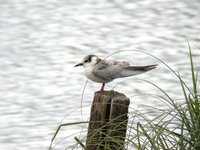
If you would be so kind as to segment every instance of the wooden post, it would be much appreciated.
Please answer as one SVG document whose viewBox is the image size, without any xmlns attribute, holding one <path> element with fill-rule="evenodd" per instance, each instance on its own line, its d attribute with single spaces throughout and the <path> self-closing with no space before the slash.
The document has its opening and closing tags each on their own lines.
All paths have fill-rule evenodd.
<svg viewBox="0 0 200 150">
<path fill-rule="evenodd" d="M 96 92 L 94 96 L 94 98 L 91 109 L 90 120 L 87 137 L 86 144 L 86 149 L 89 150 L 100 150 L 104 149 L 105 150 L 109 149 L 116 150 L 124 150 L 124 144 L 128 119 L 127 112 L 128 114 L 128 108 L 130 101 L 124 94 L 116 92 L 117 91 L 105 91 L 102 93 Z"/>
</svg>

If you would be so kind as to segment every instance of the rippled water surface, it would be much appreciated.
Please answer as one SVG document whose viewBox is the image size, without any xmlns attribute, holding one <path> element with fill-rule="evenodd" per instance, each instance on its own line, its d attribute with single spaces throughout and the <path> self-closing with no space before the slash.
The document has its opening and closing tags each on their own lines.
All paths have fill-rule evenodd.
<svg viewBox="0 0 200 150">
<path fill-rule="evenodd" d="M 200 57 L 199 50 L 195 45 L 199 46 L 200 22 L 200 2 L 196 0 L 191 1 L 187 0 L 115 0 L 100 0 L 98 1 L 89 0 L 0 0 L 0 99 L 0 128 L 1 132 L 0 137 L 0 150 L 36 150 L 48 149 L 49 144 L 55 130 L 67 113 L 74 111 L 62 122 L 81 121 L 80 109 L 74 110 L 80 108 L 81 96 L 86 79 L 82 74 L 82 68 L 74 68 L 73 66 L 80 61 L 84 55 L 93 53 L 103 57 L 119 50 L 136 50 L 147 52 L 160 58 L 172 67 L 175 71 L 179 71 L 185 80 L 189 82 L 190 78 L 187 39 L 190 43 L 195 55 L 194 57 L 198 70 Z M 130 61 L 131 64 L 140 65 L 159 63 L 159 67 L 155 70 L 136 77 L 131 77 L 126 81 L 117 86 L 116 90 L 124 93 L 129 96 L 145 93 L 161 94 L 159 91 L 147 83 L 137 80 L 140 79 L 145 79 L 157 84 L 165 90 L 175 99 L 181 97 L 180 87 L 177 79 L 165 66 L 151 56 L 142 53 L 131 51 L 114 54 L 110 59 L 121 59 Z M 94 91 L 99 89 L 100 85 L 89 81 L 84 94 L 83 105 L 88 107 L 83 107 L 83 119 L 87 121 Z M 164 104 L 153 99 L 142 96 L 132 98 L 131 103 L 131 108 L 136 108 L 144 104 L 164 108 Z M 82 127 L 76 126 L 65 127 L 60 138 L 66 137 L 79 131 Z M 58 144 L 57 149 L 64 149 L 70 144 L 74 142 L 73 135 L 72 138 L 65 138 Z M 120 79 L 106 85 L 106 89 L 110 89 L 119 82 L 123 80 Z"/>
</svg>

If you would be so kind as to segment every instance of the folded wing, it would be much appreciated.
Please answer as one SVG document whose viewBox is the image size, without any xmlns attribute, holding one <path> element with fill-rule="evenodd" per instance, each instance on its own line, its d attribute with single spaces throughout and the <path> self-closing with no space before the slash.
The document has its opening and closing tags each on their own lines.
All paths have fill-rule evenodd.
<svg viewBox="0 0 200 150">
<path fill-rule="evenodd" d="M 130 64 L 128 62 L 124 61 L 105 61 L 103 60 L 97 64 L 95 68 L 94 68 L 92 73 L 99 78 L 100 78 L 108 82 L 109 82 L 117 78 L 127 77 L 129 76 L 133 76 L 153 69 L 157 66 L 156 65 L 142 66 L 130 66 Z"/>
</svg>

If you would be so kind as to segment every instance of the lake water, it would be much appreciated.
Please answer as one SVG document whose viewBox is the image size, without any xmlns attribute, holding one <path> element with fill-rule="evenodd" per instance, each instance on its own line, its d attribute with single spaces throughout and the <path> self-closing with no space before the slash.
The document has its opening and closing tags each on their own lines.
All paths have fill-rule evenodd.
<svg viewBox="0 0 200 150">
<path fill-rule="evenodd" d="M 199 41 L 200 27 L 200 0 L 142 0 L 100 0 L 98 1 L 89 0 L 0 0 L 0 101 L 0 150 L 37 150 L 48 149 L 50 142 L 55 130 L 62 120 L 64 123 L 82 120 L 80 111 L 82 90 L 87 79 L 82 75 L 83 69 L 72 67 L 88 54 L 96 54 L 101 57 L 105 57 L 110 54 L 119 50 L 137 50 L 150 53 L 161 59 L 176 71 L 180 73 L 185 80 L 190 85 L 190 77 L 187 39 L 190 43 L 193 51 L 197 68 L 199 71 L 200 50 L 196 47 L 200 45 Z M 138 79 L 144 79 L 153 82 L 165 90 L 169 95 L 175 99 L 183 98 L 182 97 L 178 80 L 164 65 L 154 58 L 146 54 L 134 51 L 125 51 L 111 56 L 109 59 L 129 60 L 131 64 L 138 65 L 144 65 L 158 63 L 159 65 L 157 69 L 141 75 L 129 78 L 114 89 L 129 96 L 140 95 L 131 99 L 131 108 L 144 108 L 143 104 L 163 108 L 167 107 L 162 103 L 150 97 L 145 96 L 141 93 L 161 94 L 161 92 L 151 85 Z M 81 130 L 81 126 L 70 126 L 63 129 L 56 142 L 61 141 L 54 149 L 72 149 L 67 147 L 73 143 L 75 134 Z M 93 82 L 89 81 L 85 90 L 82 104 L 83 106 L 83 120 L 88 120 L 90 108 L 94 91 L 99 90 L 101 85 Z M 124 79 L 120 79 L 106 85 L 107 90 L 111 88 Z"/>
</svg>

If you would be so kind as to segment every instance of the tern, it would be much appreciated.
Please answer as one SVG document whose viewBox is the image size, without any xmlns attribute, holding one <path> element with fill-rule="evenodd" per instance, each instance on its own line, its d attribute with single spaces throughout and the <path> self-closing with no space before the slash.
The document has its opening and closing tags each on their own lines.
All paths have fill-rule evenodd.
<svg viewBox="0 0 200 150">
<path fill-rule="evenodd" d="M 95 55 L 88 55 L 86 56 L 85 56 L 82 62 L 74 66 L 74 67 L 83 66 L 84 68 L 84 72 L 87 78 L 93 81 L 98 83 L 102 83 L 102 88 L 101 86 L 100 92 L 102 92 L 104 91 L 105 83 L 107 83 L 113 81 L 114 79 L 132 76 L 146 72 L 156 68 L 157 64 L 152 65 L 140 66 L 132 66 L 126 61 L 122 61 L 108 60 L 102 59 Z"/>
</svg>

